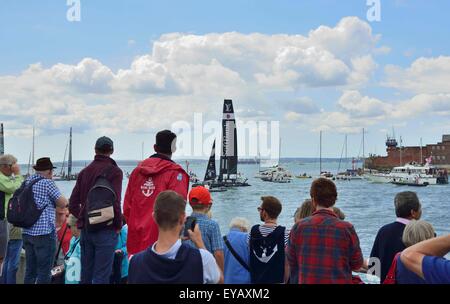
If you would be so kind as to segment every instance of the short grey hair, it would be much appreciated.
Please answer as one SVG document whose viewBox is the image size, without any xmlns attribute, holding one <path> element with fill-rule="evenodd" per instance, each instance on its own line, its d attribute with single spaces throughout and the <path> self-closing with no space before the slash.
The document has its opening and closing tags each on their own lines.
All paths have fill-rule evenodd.
<svg viewBox="0 0 450 304">
<path fill-rule="evenodd" d="M 408 218 L 411 214 L 411 210 L 418 211 L 420 210 L 421 206 L 419 199 L 416 193 L 414 192 L 408 191 L 404 191 L 406 192 L 401 192 L 397 194 L 394 201 L 395 209 L 397 217 L 406 218 Z"/>
<path fill-rule="evenodd" d="M 17 163 L 17 158 L 10 154 L 0 155 L 0 165 L 13 165 Z"/>
<path fill-rule="evenodd" d="M 407 224 L 405 228 L 403 233 L 402 240 L 406 247 L 409 247 L 418 243 L 435 237 L 435 232 L 433 226 L 429 223 L 425 221 L 421 220 L 413 220 Z"/>
<path fill-rule="evenodd" d="M 237 228 L 244 232 L 246 232 L 249 230 L 250 226 L 250 225 L 249 221 L 245 218 L 240 217 L 236 217 L 232 219 L 229 226 L 231 228 Z"/>
</svg>

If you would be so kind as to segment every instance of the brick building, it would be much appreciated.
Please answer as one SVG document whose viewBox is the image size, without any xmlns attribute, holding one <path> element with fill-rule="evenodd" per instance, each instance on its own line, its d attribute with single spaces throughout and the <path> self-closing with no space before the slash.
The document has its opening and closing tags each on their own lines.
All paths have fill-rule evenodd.
<svg viewBox="0 0 450 304">
<path fill-rule="evenodd" d="M 438 167 L 450 169 L 450 135 L 444 135 L 441 143 L 426 145 L 421 148 L 420 146 L 402 147 L 398 147 L 396 139 L 389 138 L 386 142 L 387 150 L 387 156 L 377 156 L 371 155 L 366 161 L 366 167 L 370 169 L 389 170 L 396 166 L 402 166 L 408 163 L 413 162 L 424 164 L 426 159 L 432 155 L 432 164 Z"/>
</svg>

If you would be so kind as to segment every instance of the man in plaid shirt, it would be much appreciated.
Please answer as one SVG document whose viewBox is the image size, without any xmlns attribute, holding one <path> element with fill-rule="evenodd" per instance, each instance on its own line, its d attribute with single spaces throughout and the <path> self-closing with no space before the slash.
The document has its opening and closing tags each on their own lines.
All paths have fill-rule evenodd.
<svg viewBox="0 0 450 304">
<path fill-rule="evenodd" d="M 34 198 L 38 209 L 43 210 L 41 216 L 31 228 L 23 229 L 23 238 L 26 257 L 26 267 L 24 284 L 47 284 L 51 282 L 51 273 L 56 253 L 56 225 L 55 227 L 56 206 L 67 209 L 68 201 L 60 192 L 52 179 L 53 175 L 53 165 L 49 158 L 42 158 L 37 160 L 36 165 L 33 167 L 37 173 L 29 177 L 24 183 L 28 184 L 34 180 L 39 179 L 32 187 Z"/>
<path fill-rule="evenodd" d="M 288 259 L 292 275 L 298 273 L 298 284 L 352 284 L 352 271 L 360 269 L 363 264 L 363 256 L 360 248 L 358 236 L 350 223 L 338 219 L 332 208 L 336 201 L 337 197 L 336 185 L 331 181 L 321 177 L 313 182 L 311 188 L 310 193 L 315 211 L 312 216 L 304 219 L 294 226 L 291 232 L 287 252 Z"/>
<path fill-rule="evenodd" d="M 207 215 L 211 208 L 212 204 L 212 200 L 209 190 L 202 186 L 199 186 L 192 189 L 189 194 L 189 202 L 193 210 L 192 217 L 195 217 L 200 229 L 205 247 L 209 252 L 213 254 L 219 267 L 223 273 L 224 267 L 224 244 L 218 223 L 211 219 Z M 190 239 L 185 242 L 194 248 L 196 248 L 195 244 Z"/>
</svg>

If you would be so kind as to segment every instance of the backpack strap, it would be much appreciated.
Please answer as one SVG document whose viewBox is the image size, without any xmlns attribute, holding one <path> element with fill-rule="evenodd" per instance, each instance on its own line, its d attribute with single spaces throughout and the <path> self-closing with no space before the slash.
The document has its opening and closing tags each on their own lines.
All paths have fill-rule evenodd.
<svg viewBox="0 0 450 304">
<path fill-rule="evenodd" d="M 397 264 L 399 257 L 400 259 L 401 252 L 400 252 L 395 255 L 395 256 L 392 263 L 387 275 L 384 281 L 383 280 L 383 284 L 397 284 L 396 281 L 396 276 Z"/>
<path fill-rule="evenodd" d="M 238 254 L 234 249 L 228 239 L 227 236 L 223 236 L 223 239 L 225 244 L 231 253 L 234 257 L 241 265 L 244 268 L 248 271 L 250 272 L 250 268 L 249 267 L 245 262 Z"/>
<path fill-rule="evenodd" d="M 55 268 L 57 265 L 57 263 L 58 257 L 60 253 L 64 239 L 65 236 L 68 229 L 68 227 L 67 222 L 61 239 L 59 245 L 56 255 L 54 265 Z"/>
<path fill-rule="evenodd" d="M 27 187 L 32 188 L 35 184 L 44 179 L 45 179 L 45 178 L 41 176 L 31 181 L 27 184 L 26 183 L 26 181 L 24 181 L 24 185 L 26 186 L 23 187 Z"/>
<path fill-rule="evenodd" d="M 26 181 L 23 182 L 24 188 L 27 188 L 31 190 L 32 192 L 32 187 L 40 181 L 45 179 L 45 178 L 41 176 L 31 181 L 27 184 L 26 185 Z M 38 210 L 42 210 L 42 211 L 47 208 L 49 204 L 47 204 L 41 209 Z M 53 203 L 54 207 L 56 207 L 56 205 L 57 204 Z"/>
<path fill-rule="evenodd" d="M 65 255 L 64 260 L 66 260 L 70 258 L 75 250 L 80 241 L 80 238 L 79 238 L 74 242 L 73 246 L 69 252 Z"/>
</svg>

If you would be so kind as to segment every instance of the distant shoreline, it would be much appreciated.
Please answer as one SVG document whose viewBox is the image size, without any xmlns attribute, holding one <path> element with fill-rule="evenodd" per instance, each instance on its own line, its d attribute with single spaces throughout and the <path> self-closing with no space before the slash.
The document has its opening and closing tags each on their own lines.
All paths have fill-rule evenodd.
<svg viewBox="0 0 450 304">
<path fill-rule="evenodd" d="M 319 162 L 319 158 L 308 158 L 284 157 L 279 160 L 284 161 L 291 161 L 312 162 Z M 178 163 L 183 163 L 187 161 L 190 162 L 203 162 L 208 161 L 208 158 L 200 159 L 178 159 L 174 158 L 173 160 Z M 93 161 L 92 160 L 75 160 L 72 162 L 74 167 L 83 166 L 85 163 L 88 164 Z M 131 165 L 136 164 L 142 160 L 121 160 L 115 159 L 116 162 L 122 164 L 129 164 Z M 322 162 L 330 162 L 337 161 L 341 160 L 343 162 L 352 160 L 352 158 L 343 159 L 337 158 L 322 158 Z M 63 161 L 54 161 L 53 164 L 62 166 Z M 241 157 L 240 160 L 252 160 L 254 159 Z M 18 164 L 22 166 L 27 166 L 28 164 L 20 163 L 22 164 Z M 67 160 L 63 163 L 67 164 Z"/>
</svg>

